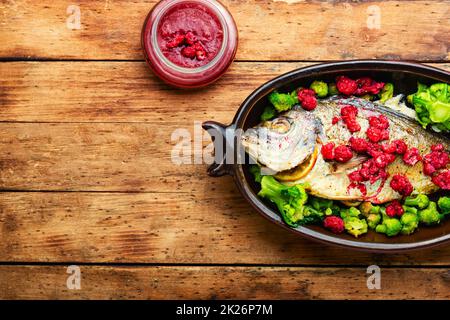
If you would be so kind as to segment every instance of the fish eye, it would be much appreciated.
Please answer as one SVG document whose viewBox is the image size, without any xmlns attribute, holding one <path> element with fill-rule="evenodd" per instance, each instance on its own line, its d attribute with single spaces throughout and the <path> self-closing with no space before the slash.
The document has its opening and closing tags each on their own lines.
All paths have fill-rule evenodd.
<svg viewBox="0 0 450 320">
<path fill-rule="evenodd" d="M 276 118 L 278 119 L 274 119 L 270 124 L 270 129 L 278 133 L 284 133 L 288 132 L 291 126 L 290 122 L 287 119 L 283 118 Z"/>
</svg>

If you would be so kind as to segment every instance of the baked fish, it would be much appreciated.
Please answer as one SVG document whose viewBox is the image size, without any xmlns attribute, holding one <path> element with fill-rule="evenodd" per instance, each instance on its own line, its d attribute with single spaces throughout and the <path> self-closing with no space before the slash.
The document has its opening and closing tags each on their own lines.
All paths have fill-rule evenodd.
<svg viewBox="0 0 450 320">
<path fill-rule="evenodd" d="M 423 174 L 423 163 L 419 161 L 413 165 L 407 165 L 399 155 L 384 169 L 387 174 L 384 179 L 364 182 L 364 189 L 348 187 L 352 184 L 349 174 L 361 167 L 368 158 L 367 155 L 355 153 L 351 160 L 344 163 L 326 160 L 320 151 L 322 146 L 331 142 L 337 145 L 348 145 L 351 137 L 366 139 L 366 131 L 370 127 L 369 118 L 384 115 L 389 123 L 389 138 L 382 143 L 391 143 L 395 140 L 403 140 L 409 148 L 417 148 L 421 155 L 429 154 L 432 145 L 442 144 L 446 151 L 450 150 L 450 142 L 447 137 L 423 129 L 414 118 L 380 104 L 360 98 L 331 97 L 327 99 L 319 100 L 316 108 L 312 111 L 306 111 L 297 105 L 270 121 L 264 121 L 257 126 L 249 129 L 242 135 L 241 142 L 246 151 L 262 168 L 262 173 L 273 175 L 285 184 L 292 185 L 303 183 L 308 185 L 309 193 L 316 196 L 329 199 L 347 201 L 370 201 L 376 203 L 382 203 L 403 197 L 389 186 L 393 175 L 398 174 L 406 176 L 414 188 L 413 193 L 431 194 L 439 189 L 428 175 Z M 341 107 L 350 105 L 357 108 L 356 120 L 360 127 L 359 131 L 351 132 L 343 121 L 337 121 L 341 116 Z"/>
</svg>

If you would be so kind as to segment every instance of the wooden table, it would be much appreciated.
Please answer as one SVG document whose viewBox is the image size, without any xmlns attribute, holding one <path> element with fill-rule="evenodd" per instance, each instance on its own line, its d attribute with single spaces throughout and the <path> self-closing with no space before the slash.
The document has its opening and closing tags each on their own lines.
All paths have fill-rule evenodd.
<svg viewBox="0 0 450 320">
<path fill-rule="evenodd" d="M 288 233 L 259 216 L 240 196 L 230 177 L 212 178 L 206 175 L 206 165 L 177 165 L 171 162 L 171 151 L 176 143 L 170 136 L 175 129 L 184 128 L 193 133 L 195 121 L 213 120 L 228 123 L 245 97 L 260 84 L 284 72 L 319 61 L 364 58 L 417 60 L 450 70 L 450 1 L 293 1 L 233 0 L 223 1 L 233 14 L 239 27 L 240 43 L 236 61 L 222 79 L 206 89 L 188 92 L 172 89 L 154 78 L 144 62 L 140 46 L 141 24 L 156 1 L 41 1 L 3 0 L 0 4 L 0 289 L 0 299 L 63 299 L 274 298 L 296 299 L 311 298 L 377 299 L 382 298 L 450 298 L 450 246 L 412 253 L 388 255 L 355 252 L 314 243 Z M 366 268 L 374 264 L 381 267 L 381 290 L 368 290 Z M 69 264 L 79 266 L 81 273 L 81 290 L 67 285 Z M 77 9 L 80 13 L 80 30 L 76 22 Z M 206 135 L 202 146 L 210 142 Z"/>
</svg>

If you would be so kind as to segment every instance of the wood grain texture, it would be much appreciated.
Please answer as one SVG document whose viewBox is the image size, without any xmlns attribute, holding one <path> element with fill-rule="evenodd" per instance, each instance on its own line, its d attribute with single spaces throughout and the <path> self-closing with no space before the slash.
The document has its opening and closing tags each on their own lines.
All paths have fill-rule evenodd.
<svg viewBox="0 0 450 320">
<path fill-rule="evenodd" d="M 366 58 L 409 59 L 433 61 L 450 59 L 448 48 L 450 41 L 449 1 L 299 1 L 290 4 L 284 1 L 258 0 L 222 0 L 233 15 L 238 25 L 240 42 L 237 58 L 241 60 L 324 60 Z M 148 12 L 156 1 L 136 0 L 131 4 L 127 1 L 90 1 L 84 0 L 76 2 L 81 11 L 81 30 L 69 30 L 65 23 L 69 15 L 66 10 L 71 3 L 64 1 L 39 1 L 15 0 L 3 2 L 0 6 L 0 40 L 2 44 L 0 51 L 2 57 L 73 59 L 142 59 L 140 40 L 141 27 Z M 377 14 L 380 13 L 380 29 L 376 28 L 377 24 L 370 23 L 370 15 Z"/>
<path fill-rule="evenodd" d="M 450 266 L 450 246 L 421 251 L 387 255 L 364 253 L 328 246 L 305 240 L 278 227 L 257 214 L 240 196 L 229 178 L 223 177 L 212 190 L 189 194 L 165 193 L 156 194 L 84 193 L 42 193 L 38 192 L 0 193 L 0 262 L 95 263 L 212 264 L 313 265 L 319 266 L 330 265 L 403 265 Z M 201 184 L 207 187 L 213 179 L 209 178 Z"/>
<path fill-rule="evenodd" d="M 271 63 L 235 62 L 229 71 L 218 82 L 204 89 L 192 91 L 177 90 L 162 83 L 154 77 L 143 62 L 9 62 L 0 64 L 0 121 L 53 122 L 146 122 L 158 129 L 169 131 L 166 126 L 192 127 L 194 121 L 216 120 L 225 123 L 230 123 L 238 107 L 251 92 L 265 82 L 288 71 L 307 66 L 312 63 Z M 433 64 L 431 65 L 450 71 L 450 63 Z"/>
<path fill-rule="evenodd" d="M 0 266 L 0 299 L 450 299 L 450 274 L 448 269 L 381 269 L 381 290 L 369 290 L 366 283 L 368 275 L 365 268 L 348 268 L 242 267 L 125 267 L 81 266 L 81 290 L 68 290 L 66 286 L 67 275 L 65 266 Z"/>
</svg>

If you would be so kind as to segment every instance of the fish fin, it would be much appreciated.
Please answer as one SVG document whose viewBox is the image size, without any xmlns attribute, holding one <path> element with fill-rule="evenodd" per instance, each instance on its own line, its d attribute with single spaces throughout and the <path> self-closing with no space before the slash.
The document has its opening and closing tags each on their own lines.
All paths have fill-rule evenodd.
<svg viewBox="0 0 450 320">
<path fill-rule="evenodd" d="M 350 169 L 355 168 L 362 164 L 362 163 L 368 159 L 368 156 L 358 155 L 349 161 L 345 163 L 339 163 L 333 164 L 332 169 L 332 174 L 335 174 L 344 172 Z"/>
</svg>

